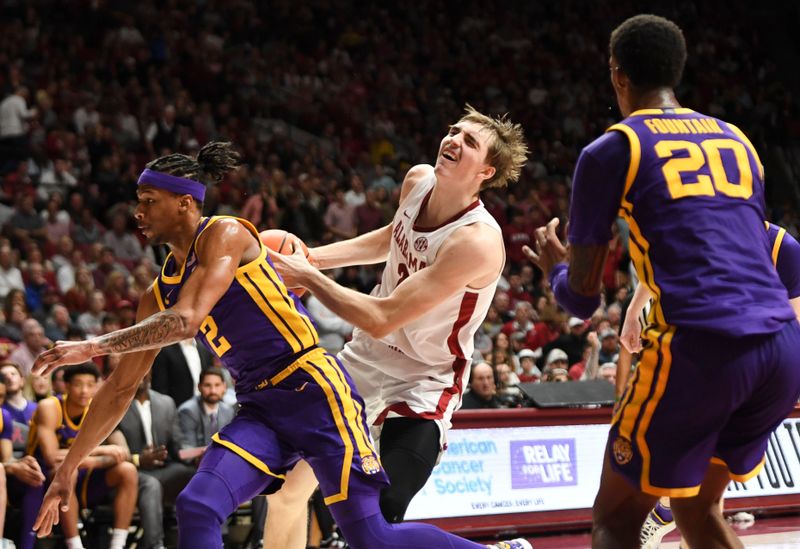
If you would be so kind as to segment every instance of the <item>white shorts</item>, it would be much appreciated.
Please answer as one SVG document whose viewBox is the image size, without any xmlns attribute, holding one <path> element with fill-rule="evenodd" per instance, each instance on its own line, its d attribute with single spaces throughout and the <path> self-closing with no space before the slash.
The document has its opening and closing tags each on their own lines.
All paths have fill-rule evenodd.
<svg viewBox="0 0 800 549">
<path fill-rule="evenodd" d="M 452 427 L 451 419 L 453 412 L 460 407 L 463 385 L 469 377 L 469 365 L 465 368 L 460 380 L 456 379 L 451 365 L 433 366 L 415 361 L 399 351 L 371 338 L 361 337 L 348 343 L 338 356 L 353 380 L 366 405 L 367 424 L 371 426 L 373 438 L 379 442 L 380 427 L 384 419 L 394 417 L 408 417 L 433 420 L 439 426 L 441 447 L 445 448 L 447 431 Z"/>
</svg>

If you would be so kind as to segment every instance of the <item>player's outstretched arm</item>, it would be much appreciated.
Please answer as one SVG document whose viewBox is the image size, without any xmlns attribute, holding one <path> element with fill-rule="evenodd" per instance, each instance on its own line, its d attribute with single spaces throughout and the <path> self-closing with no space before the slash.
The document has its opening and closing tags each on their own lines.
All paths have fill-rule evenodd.
<svg viewBox="0 0 800 549">
<path fill-rule="evenodd" d="M 247 253 L 254 258 L 260 249 L 253 235 L 235 219 L 219 220 L 206 230 L 197 245 L 198 265 L 193 274 L 182 288 L 179 299 L 173 307 L 159 312 L 157 305 L 154 311 L 133 326 L 85 341 L 75 342 L 60 341 L 51 349 L 42 353 L 37 359 L 33 369 L 34 373 L 45 375 L 60 366 L 84 362 L 95 356 L 100 356 L 112 353 L 129 353 L 160 348 L 194 336 L 205 318 L 230 285 L 242 258 Z M 153 300 L 152 289 L 147 292 Z"/>
<path fill-rule="evenodd" d="M 368 265 L 386 261 L 389 250 L 392 228 L 392 224 L 383 227 L 356 237 L 326 245 L 309 249 L 309 254 L 314 264 L 321 270 L 326 270 L 354 265 Z"/>
<path fill-rule="evenodd" d="M 389 223 L 388 225 L 357 237 L 310 249 L 309 254 L 314 265 L 321 270 L 325 270 L 354 265 L 365 265 L 386 262 L 390 247 L 393 224 Z M 399 201 L 401 208 L 405 199 L 416 184 L 422 179 L 430 176 L 433 168 L 427 165 L 418 165 L 411 168 L 405 176 L 402 186 Z"/>
<path fill-rule="evenodd" d="M 459 228 L 439 251 L 433 264 L 412 274 L 396 287 L 389 297 L 379 298 L 360 293 L 339 285 L 311 266 L 301 252 L 286 256 L 272 256 L 275 266 L 289 287 L 300 286 L 308 288 L 325 306 L 348 322 L 364 330 L 374 337 L 379 338 L 421 317 L 454 294 L 465 291 L 468 286 L 478 288 L 489 284 L 499 275 L 504 263 L 504 253 L 500 234 L 482 223 Z"/>
</svg>

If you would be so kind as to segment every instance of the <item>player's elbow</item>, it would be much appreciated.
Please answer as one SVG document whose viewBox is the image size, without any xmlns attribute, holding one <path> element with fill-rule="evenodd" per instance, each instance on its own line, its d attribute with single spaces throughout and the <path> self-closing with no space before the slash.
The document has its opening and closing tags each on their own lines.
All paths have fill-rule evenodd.
<svg viewBox="0 0 800 549">
<path fill-rule="evenodd" d="M 362 326 L 358 326 L 375 339 L 381 339 L 391 333 L 395 328 L 390 315 L 385 314 L 381 306 L 375 308 L 372 314 L 366 318 Z"/>
</svg>

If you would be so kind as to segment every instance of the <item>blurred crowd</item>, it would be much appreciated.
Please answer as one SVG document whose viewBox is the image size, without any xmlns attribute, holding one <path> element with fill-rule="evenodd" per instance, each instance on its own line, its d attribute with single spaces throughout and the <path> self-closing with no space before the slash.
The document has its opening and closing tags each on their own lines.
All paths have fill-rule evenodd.
<svg viewBox="0 0 800 549">
<path fill-rule="evenodd" d="M 165 251 L 149 246 L 134 227 L 135 183 L 146 161 L 169 152 L 195 153 L 208 140 L 231 140 L 240 148 L 246 165 L 207 191 L 204 213 L 241 215 L 261 229 L 283 227 L 312 246 L 355 236 L 390 223 L 405 172 L 416 163 L 433 163 L 440 139 L 468 102 L 489 115 L 507 113 L 524 127 L 532 153 L 518 184 L 485 192 L 482 199 L 503 228 L 508 264 L 489 313 L 476 337 L 473 372 L 464 408 L 522 406 L 519 382 L 561 382 L 602 378 L 614 382 L 621 316 L 632 289 L 625 225 L 616 229 L 603 278 L 605 293 L 603 305 L 588 322 L 566 315 L 522 252 L 536 227 L 557 216 L 566 227 L 572 168 L 581 148 L 619 117 L 607 73 L 607 35 L 613 26 L 636 10 L 634 1 L 529 3 L 487 14 L 485 3 L 474 0 L 383 3 L 336 1 L 288 2 L 147 0 L 139 2 L 5 2 L 0 15 L 0 128 L 0 360 L 19 373 L 19 381 L 6 382 L 6 405 L 18 409 L 66 389 L 57 380 L 29 375 L 36 355 L 54 340 L 88 338 L 133 324 L 139 296 L 156 275 Z M 738 123 L 762 151 L 800 135 L 796 106 L 755 28 L 747 25 L 744 2 L 673 2 L 664 14 L 681 22 L 691 51 L 679 98 L 685 105 Z M 202 372 L 216 363 L 191 339 L 163 350 L 153 371 L 152 391 L 170 397 L 173 409 L 195 401 L 206 423 L 212 421 L 202 398 Z M 327 348 L 338 351 L 353 329 L 309 295 L 305 298 Z M 372 289 L 381 266 L 343 269 L 330 274 L 340 283 L 364 292 Z M 796 208 L 772 203 L 770 217 L 798 237 Z M 95 363 L 101 380 L 120 362 L 114 354 Z M 228 372 L 218 370 L 223 388 L 218 400 L 232 402 Z M 16 425 L 15 449 L 23 453 L 25 425 Z M 140 448 L 162 447 L 143 440 Z"/>
</svg>

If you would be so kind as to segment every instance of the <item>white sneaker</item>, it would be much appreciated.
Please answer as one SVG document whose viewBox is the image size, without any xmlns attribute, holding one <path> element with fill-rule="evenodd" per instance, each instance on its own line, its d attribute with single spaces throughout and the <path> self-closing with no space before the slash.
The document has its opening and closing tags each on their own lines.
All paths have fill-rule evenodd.
<svg viewBox="0 0 800 549">
<path fill-rule="evenodd" d="M 517 538 L 512 540 L 502 541 L 492 545 L 486 545 L 487 549 L 533 549 L 532 544 L 526 540 L 521 538 Z"/>
<path fill-rule="evenodd" d="M 640 538 L 641 549 L 657 549 L 660 545 L 662 539 L 670 532 L 676 528 L 676 523 L 674 521 L 665 522 L 652 510 L 648 515 L 641 529 Z"/>
</svg>

